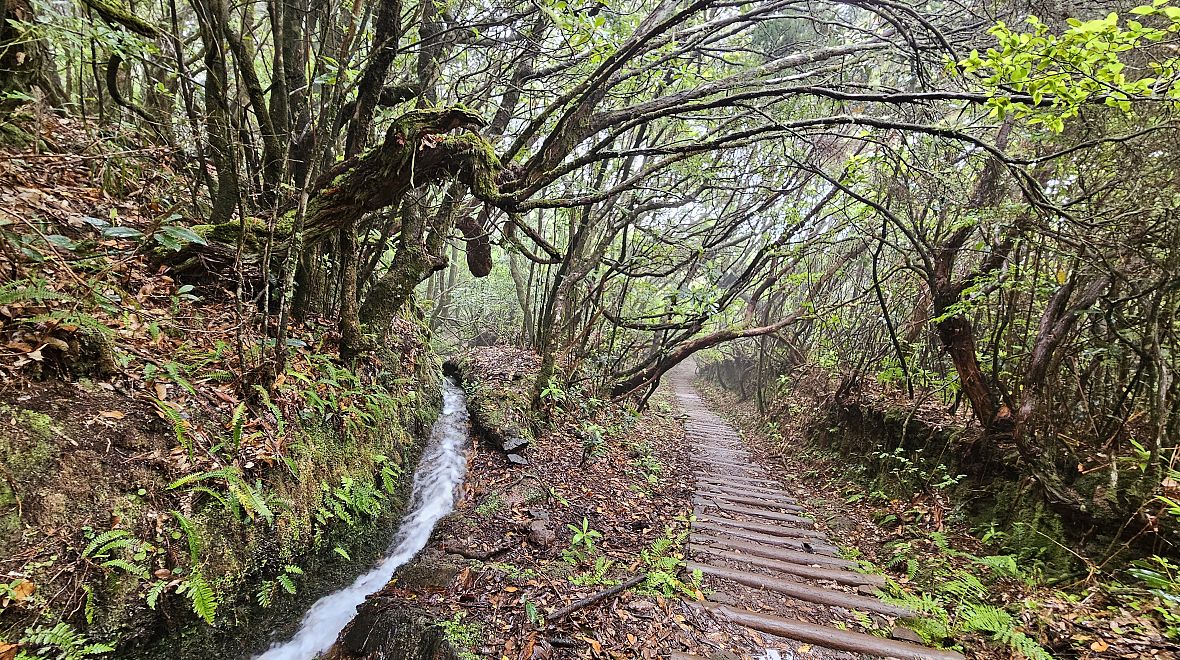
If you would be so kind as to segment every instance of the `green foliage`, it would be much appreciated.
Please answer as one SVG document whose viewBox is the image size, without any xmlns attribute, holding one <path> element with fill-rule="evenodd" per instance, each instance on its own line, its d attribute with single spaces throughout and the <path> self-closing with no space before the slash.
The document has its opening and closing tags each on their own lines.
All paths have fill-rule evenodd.
<svg viewBox="0 0 1180 660">
<path fill-rule="evenodd" d="M 90 541 L 82 553 L 83 559 L 96 562 L 100 567 L 110 569 L 117 569 L 144 580 L 149 579 L 148 571 L 143 565 L 113 555 L 120 551 L 126 552 L 130 551 L 131 555 L 137 555 L 145 544 L 126 530 L 114 529 L 100 534 Z"/>
<path fill-rule="evenodd" d="M 579 434 L 582 438 L 583 462 L 592 458 L 598 458 L 606 454 L 606 443 L 605 441 L 606 429 L 598 424 L 588 422 L 584 422 L 579 429 Z"/>
<path fill-rule="evenodd" d="M 1133 561 L 1128 571 L 1130 575 L 1144 583 L 1152 594 L 1160 601 L 1154 609 L 1166 625 L 1165 632 L 1171 639 L 1180 639 L 1180 567 L 1167 558 L 1155 555 Z"/>
<path fill-rule="evenodd" d="M 914 554 L 913 540 L 893 544 L 893 555 L 889 563 L 890 567 L 906 566 L 907 580 L 922 590 L 916 594 L 908 592 L 895 581 L 889 580 L 884 591 L 886 601 L 911 609 L 923 616 L 909 623 L 929 644 L 942 644 L 948 639 L 970 633 L 987 633 L 992 641 L 1033 660 L 1052 659 L 1031 637 L 1018 629 L 1018 623 L 1010 613 L 988 602 L 995 584 L 1005 581 L 1034 582 L 1035 576 L 1021 569 L 1014 556 L 1008 555 L 978 557 L 952 548 L 944 534 L 933 533 L 927 538 L 937 552 L 922 562 Z M 958 565 L 965 564 L 982 570 L 972 571 Z"/>
<path fill-rule="evenodd" d="M 171 424 L 177 444 L 185 449 L 191 459 L 193 455 L 194 449 L 192 441 L 188 434 L 188 422 L 181 416 L 179 412 L 163 401 L 157 403 L 156 407 L 167 419 Z"/>
<path fill-rule="evenodd" d="M 504 505 L 504 499 L 498 491 L 488 495 L 475 510 L 478 515 L 485 517 L 492 514 L 501 509 Z"/>
<path fill-rule="evenodd" d="M 114 648 L 107 644 L 91 642 L 87 637 L 65 622 L 60 622 L 51 627 L 37 626 L 26 631 L 20 642 L 23 647 L 16 655 L 16 660 L 81 660 L 85 658 L 113 652 Z"/>
<path fill-rule="evenodd" d="M 191 564 L 187 578 L 179 585 L 177 593 L 187 595 L 191 602 L 193 611 L 209 624 L 213 624 L 219 603 L 212 586 L 205 577 L 202 571 L 200 555 L 201 551 L 201 539 L 198 531 L 189 519 L 179 512 L 173 511 L 173 515 L 187 539 Z"/>
<path fill-rule="evenodd" d="M 220 482 L 231 497 L 223 498 L 207 487 L 198 486 L 190 489 L 211 495 L 236 516 L 240 518 L 243 513 L 251 520 L 261 518 L 269 524 L 273 523 L 274 515 L 267 504 L 261 482 L 252 485 L 246 481 L 240 468 L 235 465 L 221 469 L 187 475 L 169 484 L 168 489 L 172 490 L 197 483 L 213 480 Z"/>
<path fill-rule="evenodd" d="M 595 559 L 593 566 L 589 571 L 570 577 L 570 583 L 580 586 L 610 586 L 618 583 L 617 580 L 608 579 L 607 575 L 615 563 L 602 555 L 598 555 Z"/>
<path fill-rule="evenodd" d="M 1031 660 L 1053 660 L 1052 656 L 1032 639 L 1022 632 L 1016 629 L 1016 623 L 1011 614 L 1004 610 L 993 606 L 975 603 L 968 603 L 959 608 L 960 619 L 958 628 L 966 632 L 983 632 L 991 635 L 992 640 L 999 643 Z"/>
<path fill-rule="evenodd" d="M 573 524 L 567 524 L 567 528 L 572 532 L 569 548 L 566 552 L 567 558 L 575 563 L 579 563 L 589 558 L 595 551 L 595 541 L 604 537 L 602 533 L 589 527 L 588 519 L 583 517 L 580 527 Z"/>
<path fill-rule="evenodd" d="M 644 480 L 650 485 L 657 485 L 663 472 L 663 467 L 655 456 L 654 451 L 649 443 L 645 442 L 636 442 L 631 445 L 632 464 L 638 469 L 643 476 Z"/>
<path fill-rule="evenodd" d="M 454 614 L 452 618 L 439 621 L 436 625 L 441 629 L 444 639 L 452 648 L 461 660 L 478 660 L 478 655 L 471 650 L 481 641 L 483 630 L 479 623 L 473 621 L 465 622 L 466 612 L 461 611 Z"/>
<path fill-rule="evenodd" d="M 1056 132 L 1063 131 L 1065 121 L 1077 115 L 1081 107 L 1093 97 L 1127 113 L 1132 112 L 1132 100 L 1150 98 L 1180 100 L 1179 59 L 1173 56 L 1160 61 L 1149 61 L 1145 68 L 1132 65 L 1147 44 L 1161 41 L 1180 30 L 1180 7 L 1170 6 L 1168 0 L 1155 0 L 1154 4 L 1131 9 L 1135 16 L 1160 18 L 1161 27 L 1149 27 L 1134 19 L 1121 25 L 1117 14 L 1112 12 L 1104 18 L 1089 20 L 1068 19 L 1068 28 L 1059 35 L 1051 33 L 1049 26 L 1033 15 L 1025 19 L 1032 32 L 1020 32 L 999 21 L 990 31 L 999 44 L 982 55 L 976 51 L 956 65 L 960 71 L 982 75 L 984 83 L 999 92 L 988 101 L 993 117 L 1014 116 L 1027 119 L 1029 124 L 1041 124 Z M 1032 97 L 1028 102 L 1003 95 L 1004 88 Z"/>
<path fill-rule="evenodd" d="M 693 571 L 688 582 L 684 582 L 678 576 L 684 569 L 685 563 L 681 550 L 686 543 L 689 533 L 687 521 L 681 521 L 684 525 L 682 530 L 676 525 L 666 526 L 663 536 L 654 540 L 651 545 L 640 552 L 640 558 L 645 568 L 647 577 L 639 587 L 639 591 L 671 597 L 681 595 L 693 598 L 699 598 L 703 576 L 700 571 Z"/>
</svg>

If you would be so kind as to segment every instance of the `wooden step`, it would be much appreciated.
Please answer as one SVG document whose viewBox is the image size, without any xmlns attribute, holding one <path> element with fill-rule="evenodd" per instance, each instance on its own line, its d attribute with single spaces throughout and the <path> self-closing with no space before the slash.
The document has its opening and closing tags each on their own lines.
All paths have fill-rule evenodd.
<svg viewBox="0 0 1180 660">
<path fill-rule="evenodd" d="M 700 475 L 698 479 L 700 485 L 723 488 L 738 494 L 747 495 L 769 495 L 783 497 L 794 500 L 794 498 L 777 483 L 773 482 L 769 485 L 761 485 L 750 483 L 735 483 L 724 477 L 716 477 L 712 475 Z"/>
<path fill-rule="evenodd" d="M 902 660 L 965 660 L 963 655 L 952 650 L 930 648 L 909 642 L 888 639 L 858 632 L 844 630 L 771 615 L 758 613 L 731 606 L 706 603 L 697 603 L 698 607 L 703 607 L 739 625 L 766 633 L 826 648 Z"/>
<path fill-rule="evenodd" d="M 699 500 L 707 506 L 725 513 L 743 515 L 790 523 L 804 528 L 813 527 L 815 522 L 810 519 L 790 514 L 776 512 L 765 509 L 734 504 L 727 504 L 723 502 L 698 497 L 694 499 L 694 504 Z"/>
<path fill-rule="evenodd" d="M 857 562 L 824 554 L 793 549 L 746 540 L 706 534 L 694 531 L 689 540 L 693 543 L 711 545 L 739 551 L 746 554 L 755 555 L 805 565 L 819 565 L 831 568 L 846 569 L 852 569 L 858 566 Z"/>
<path fill-rule="evenodd" d="M 749 507 L 764 511 L 794 515 L 801 512 L 801 508 L 795 505 L 781 504 L 759 500 L 754 500 L 748 504 L 728 499 L 723 496 L 704 492 L 699 492 L 693 496 L 693 505 L 700 507 L 707 507 L 711 506 L 726 507 L 736 506 Z"/>
<path fill-rule="evenodd" d="M 739 504 L 780 509 L 789 512 L 802 512 L 803 508 L 796 504 L 768 497 L 756 497 L 737 495 L 709 490 L 702 489 L 697 491 L 701 497 L 713 498 Z"/>
<path fill-rule="evenodd" d="M 691 461 L 697 464 L 710 469 L 711 472 L 723 478 L 728 478 L 729 472 L 733 470 L 738 470 L 742 472 L 750 472 L 755 473 L 750 475 L 755 477 L 763 473 L 762 468 L 755 463 L 751 462 L 731 462 L 708 457 L 697 454 L 691 455 Z"/>
<path fill-rule="evenodd" d="M 784 537 L 826 540 L 826 536 L 821 532 L 813 529 L 741 520 L 720 516 L 706 515 L 697 516 L 697 522 L 715 525 L 724 528 L 738 528 L 771 537 Z"/>
<path fill-rule="evenodd" d="M 693 545 L 689 548 L 732 561 L 760 567 L 812 580 L 825 580 L 852 586 L 868 585 L 881 586 L 885 584 L 885 578 L 880 575 L 858 573 L 851 571 L 816 567 L 754 555 L 700 545 Z"/>
<path fill-rule="evenodd" d="M 719 475 L 707 473 L 697 474 L 698 481 L 703 481 L 716 484 L 736 486 L 748 486 L 761 489 L 772 490 L 779 487 L 778 483 L 766 478 L 758 477 L 742 477 L 731 475 Z"/>
<path fill-rule="evenodd" d="M 734 497 L 764 498 L 771 501 L 798 506 L 799 502 L 794 498 L 780 490 L 756 488 L 749 486 L 733 486 L 703 482 L 698 482 L 697 489 L 699 493 L 709 493 L 722 494 Z"/>
<path fill-rule="evenodd" d="M 885 603 L 875 598 L 857 595 L 834 589 L 819 587 L 788 579 L 771 577 L 758 573 L 736 569 L 695 561 L 691 561 L 686 563 L 689 570 L 699 570 L 705 574 L 739 583 L 751 587 L 769 590 L 789 596 L 796 599 L 814 603 L 834 606 L 852 610 L 863 610 L 900 618 L 915 618 L 916 614 L 907 608 Z"/>
<path fill-rule="evenodd" d="M 728 539 L 759 543 L 793 550 L 806 553 L 826 556 L 835 558 L 840 555 L 840 549 L 827 543 L 822 539 L 803 537 L 780 537 L 763 534 L 739 528 L 707 525 L 694 526 L 694 534 L 704 534 Z"/>
</svg>

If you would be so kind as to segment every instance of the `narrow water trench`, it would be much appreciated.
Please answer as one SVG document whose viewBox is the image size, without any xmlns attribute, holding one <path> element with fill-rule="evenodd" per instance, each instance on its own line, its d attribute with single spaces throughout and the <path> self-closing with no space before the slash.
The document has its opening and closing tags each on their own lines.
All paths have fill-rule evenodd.
<svg viewBox="0 0 1180 660">
<path fill-rule="evenodd" d="M 374 568 L 360 576 L 349 586 L 326 596 L 315 602 L 304 616 L 299 630 L 291 640 L 275 643 L 255 660 L 308 660 L 325 651 L 334 643 L 342 629 L 355 617 L 357 606 L 389 581 L 396 569 L 415 557 L 425 546 L 437 521 L 453 510 L 466 470 L 466 450 L 470 434 L 464 391 L 454 380 L 447 378 L 443 384 L 443 409 L 432 429 L 430 439 L 414 475 L 409 506 L 387 554 Z"/>
</svg>

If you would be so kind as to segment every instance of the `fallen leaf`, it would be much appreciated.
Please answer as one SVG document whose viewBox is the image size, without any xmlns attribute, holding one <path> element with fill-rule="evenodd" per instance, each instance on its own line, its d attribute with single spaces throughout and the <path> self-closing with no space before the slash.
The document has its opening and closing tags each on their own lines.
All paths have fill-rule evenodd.
<svg viewBox="0 0 1180 660">
<path fill-rule="evenodd" d="M 20 647 L 18 645 L 4 642 L 0 642 L 0 660 L 14 660 Z"/>
<path fill-rule="evenodd" d="M 15 600 L 19 602 L 20 601 L 28 600 L 36 590 L 35 584 L 33 582 L 26 580 L 21 580 L 11 590 Z"/>
<path fill-rule="evenodd" d="M 1090 646 L 1091 650 L 1095 651 L 1100 653 L 1106 651 L 1110 645 L 1101 640 L 1093 642 Z"/>
<path fill-rule="evenodd" d="M 126 416 L 123 412 L 115 410 L 111 410 L 109 411 L 100 411 L 99 414 L 102 417 L 114 419 L 122 419 Z"/>
</svg>

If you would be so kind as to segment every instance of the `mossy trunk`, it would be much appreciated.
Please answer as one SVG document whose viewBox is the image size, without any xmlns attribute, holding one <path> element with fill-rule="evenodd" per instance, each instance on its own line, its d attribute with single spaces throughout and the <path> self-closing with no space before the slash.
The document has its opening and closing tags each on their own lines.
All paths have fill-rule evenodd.
<svg viewBox="0 0 1180 660">
<path fill-rule="evenodd" d="M 487 141 L 475 133 L 448 135 L 451 130 L 478 126 L 482 123 L 479 117 L 467 109 L 415 110 L 396 120 L 387 133 L 383 144 L 339 164 L 320 177 L 310 194 L 304 225 L 304 244 L 311 245 L 378 210 L 398 205 L 414 191 L 450 178 L 457 178 L 478 200 L 495 205 L 510 203 L 498 190 L 496 178 L 500 170 L 499 162 Z M 193 228 L 207 240 L 207 245 L 191 244 L 179 252 L 163 255 L 178 276 L 190 280 L 214 280 L 233 266 L 241 229 L 239 222 L 222 222 Z M 274 228 L 271 264 L 281 264 L 292 229 L 293 212 L 286 212 Z M 246 253 L 260 254 L 268 236 L 265 223 L 255 219 L 244 222 Z M 412 245 L 405 253 L 406 258 L 421 260 Z M 247 263 L 258 261 L 248 256 Z"/>
</svg>

